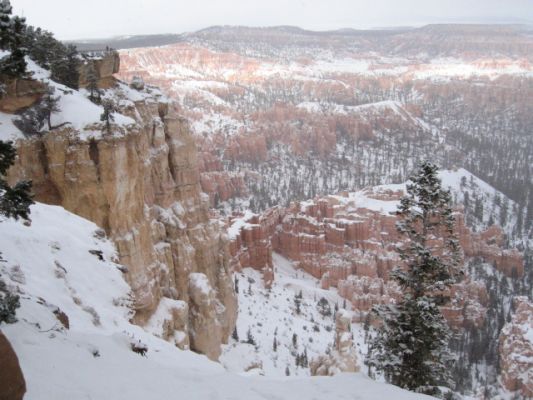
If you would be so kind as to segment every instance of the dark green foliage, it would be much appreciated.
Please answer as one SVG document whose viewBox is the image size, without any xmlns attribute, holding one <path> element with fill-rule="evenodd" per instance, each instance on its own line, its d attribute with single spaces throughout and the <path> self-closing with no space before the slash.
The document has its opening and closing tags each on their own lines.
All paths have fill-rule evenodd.
<svg viewBox="0 0 533 400">
<path fill-rule="evenodd" d="M 237 327 L 235 327 L 233 332 L 232 334 L 232 338 L 236 341 L 238 342 L 239 341 L 238 330 L 237 332 Z"/>
<path fill-rule="evenodd" d="M 0 48 L 5 50 L 9 48 L 11 29 L 11 20 L 12 8 L 10 4 L 9 0 L 2 0 L 0 3 Z"/>
<path fill-rule="evenodd" d="M 103 112 L 100 117 L 101 122 L 105 122 L 105 126 L 107 133 L 111 133 L 111 124 L 114 120 L 114 118 L 113 114 L 116 110 L 114 103 L 110 100 L 107 99 L 102 102 L 103 110 Z M 251 291 L 251 286 L 249 289 L 250 293 Z"/>
<path fill-rule="evenodd" d="M 247 334 L 247 338 L 246 343 L 250 344 L 255 346 L 256 344 L 255 339 L 252 334 L 251 331 L 251 329 L 248 329 Z"/>
<path fill-rule="evenodd" d="M 54 38 L 53 34 L 45 30 L 28 26 L 25 30 L 23 37 L 23 45 L 27 50 L 28 55 L 41 67 L 51 71 L 51 76 L 53 80 L 74 89 L 78 89 L 79 79 L 79 68 L 81 60 L 75 46 L 71 45 L 66 45 Z"/>
<path fill-rule="evenodd" d="M 10 218 L 18 219 L 20 217 L 24 219 L 28 219 L 29 213 L 29 207 L 33 202 L 30 192 L 31 188 L 31 181 L 21 181 L 10 187 L 5 179 L 5 175 L 9 167 L 13 165 L 16 154 L 12 142 L 6 142 L 0 141 L 0 215 Z"/>
<path fill-rule="evenodd" d="M 0 3 L 0 49 L 5 50 L 9 50 L 10 54 L 0 60 L 0 74 L 10 77 L 20 77 L 26 74 L 26 63 L 24 58 L 27 52 L 24 46 L 24 37 L 26 29 L 25 19 L 17 16 L 11 18 L 12 8 L 8 0 L 2 0 Z"/>
<path fill-rule="evenodd" d="M 72 45 L 65 46 L 61 44 L 53 55 L 50 67 L 51 71 L 51 78 L 55 81 L 77 90 L 79 86 L 79 73 L 78 69 L 81 61 L 80 61 L 76 47 Z"/>
<path fill-rule="evenodd" d="M 13 294 L 8 290 L 4 281 L 0 277 L 0 325 L 2 322 L 9 323 L 13 323 L 17 321 L 16 316 L 16 310 L 20 305 L 19 296 Z"/>
<path fill-rule="evenodd" d="M 319 313 L 324 317 L 329 316 L 332 314 L 331 307 L 328 301 L 323 297 L 321 298 L 320 298 L 317 304 L 317 308 Z"/>
<path fill-rule="evenodd" d="M 100 101 L 100 91 L 98 87 L 98 79 L 96 71 L 92 62 L 89 62 L 89 66 L 87 72 L 87 86 L 86 88 L 89 92 L 89 98 L 92 102 L 99 103 Z"/>
<path fill-rule="evenodd" d="M 11 20 L 11 33 L 8 48 L 10 50 L 11 54 L 0 60 L 0 72 L 11 77 L 21 77 L 25 75 L 27 65 L 25 60 L 26 50 L 23 46 L 23 36 L 26 28 L 24 19 L 17 16 Z"/>
<path fill-rule="evenodd" d="M 429 162 L 423 162 L 416 175 L 410 178 L 411 183 L 407 185 L 407 195 L 402 198 L 397 213 L 399 220 L 397 227 L 399 232 L 407 241 L 397 249 L 405 267 L 395 269 L 391 276 L 401 286 L 404 297 L 398 304 L 375 307 L 372 312 L 383 322 L 375 337 L 370 339 L 369 350 L 366 361 L 371 371 L 375 370 L 383 373 L 388 382 L 407 389 L 433 395 L 439 394 L 438 386 L 452 387 L 451 370 L 453 360 L 448 345 L 451 335 L 449 328 L 438 307 L 450 300 L 443 294 L 459 277 L 460 250 L 453 230 L 454 220 L 450 205 L 451 201 L 449 192 L 443 190 L 437 174 L 437 167 Z"/>
</svg>

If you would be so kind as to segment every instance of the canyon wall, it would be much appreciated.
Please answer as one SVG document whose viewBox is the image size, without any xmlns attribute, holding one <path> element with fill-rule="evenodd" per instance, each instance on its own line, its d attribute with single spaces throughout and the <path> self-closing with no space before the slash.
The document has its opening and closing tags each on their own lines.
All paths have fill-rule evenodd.
<svg viewBox="0 0 533 400">
<path fill-rule="evenodd" d="M 230 273 L 230 258 L 227 240 L 218 222 L 210 217 L 208 197 L 201 192 L 196 149 L 186 122 L 176 114 L 175 110 L 154 87 L 145 87 L 142 92 L 134 91 L 122 83 L 109 84 L 117 63 L 114 55 L 108 69 L 103 61 L 98 69 L 104 87 L 112 87 L 105 95 L 112 95 L 122 114 L 131 118 L 136 122 L 126 127 L 112 124 L 110 132 L 103 132 L 103 124 L 96 124 L 83 134 L 70 126 L 34 138 L 18 141 L 18 161 L 10 171 L 10 179 L 32 179 L 36 201 L 60 205 L 70 211 L 93 221 L 103 228 L 116 244 L 121 263 L 127 266 L 126 278 L 131 285 L 135 309 L 134 322 L 144 326 L 156 311 L 165 314 L 166 338 L 176 337 L 175 343 L 183 347 L 190 343 L 191 349 L 205 354 L 212 359 L 217 359 L 220 353 L 220 346 L 232 332 L 236 321 L 237 305 Z M 162 299 L 181 300 L 189 304 L 185 311 L 168 309 Z"/>
<path fill-rule="evenodd" d="M 525 297 L 517 297 L 514 302 L 515 312 L 511 320 L 503 328 L 500 338 L 500 365 L 502 372 L 502 384 L 510 391 L 516 391 L 518 395 L 524 398 L 533 398 L 533 370 L 531 367 L 533 363 L 533 304 Z"/>
</svg>

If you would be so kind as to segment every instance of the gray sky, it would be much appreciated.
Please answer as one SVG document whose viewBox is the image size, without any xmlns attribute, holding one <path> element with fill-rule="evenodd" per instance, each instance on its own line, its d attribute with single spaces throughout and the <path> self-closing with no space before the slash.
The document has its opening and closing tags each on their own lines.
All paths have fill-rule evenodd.
<svg viewBox="0 0 533 400">
<path fill-rule="evenodd" d="M 11 0 L 15 14 L 25 16 L 30 24 L 50 30 L 60 39 L 99 38 L 120 35 L 166 33 L 178 33 L 197 30 L 212 25 L 242 25 L 255 26 L 294 25 L 309 29 L 320 30 L 342 28 L 365 28 L 389 26 L 421 25 L 426 23 L 449 22 L 533 22 L 533 0 L 284 0 L 88 0 Z"/>
</svg>

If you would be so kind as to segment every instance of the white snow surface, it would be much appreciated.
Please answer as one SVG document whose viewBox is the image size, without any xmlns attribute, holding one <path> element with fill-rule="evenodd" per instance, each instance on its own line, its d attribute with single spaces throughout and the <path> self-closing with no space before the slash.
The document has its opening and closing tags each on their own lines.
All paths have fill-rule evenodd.
<svg viewBox="0 0 533 400">
<path fill-rule="evenodd" d="M 198 400 L 229 399 L 236 400 L 293 399 L 298 397 L 308 399 L 377 399 L 392 398 L 400 400 L 424 399 L 429 397 L 408 392 L 392 386 L 372 381 L 362 374 L 342 374 L 331 378 L 265 377 L 247 377 L 225 371 L 221 365 L 210 361 L 206 357 L 187 351 L 182 351 L 130 322 L 129 295 L 130 289 L 114 260 L 116 253 L 112 243 L 98 234 L 96 225 L 59 207 L 37 204 L 31 207 L 31 227 L 20 221 L 7 220 L 0 222 L 0 243 L 4 262 L 0 263 L 0 273 L 10 288 L 20 294 L 21 306 L 17 311 L 18 323 L 0 326 L 18 354 L 27 385 L 26 400 L 64 400 L 81 399 L 118 400 L 122 399 L 135 400 L 184 398 Z M 64 329 L 53 313 L 58 308 L 68 316 L 70 329 Z M 146 345 L 148 351 L 145 357 L 131 351 L 132 341 Z M 292 284 L 287 276 L 285 285 L 296 285 L 300 280 L 295 278 Z M 88 250 L 101 251 L 102 260 Z"/>
</svg>

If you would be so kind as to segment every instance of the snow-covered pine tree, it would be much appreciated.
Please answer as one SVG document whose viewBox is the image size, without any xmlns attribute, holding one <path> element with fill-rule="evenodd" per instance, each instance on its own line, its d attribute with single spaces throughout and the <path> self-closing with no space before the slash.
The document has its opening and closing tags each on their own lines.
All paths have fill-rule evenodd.
<svg viewBox="0 0 533 400">
<path fill-rule="evenodd" d="M 387 381 L 398 386 L 414 391 L 435 395 L 440 394 L 438 386 L 452 386 L 450 367 L 454 360 L 449 349 L 450 330 L 438 307 L 448 302 L 447 290 L 459 277 L 461 273 L 459 266 L 461 254 L 457 239 L 454 233 L 454 220 L 449 192 L 442 189 L 437 166 L 427 161 L 421 164 L 416 174 L 410 178 L 410 182 L 407 186 L 407 194 L 401 199 L 397 214 L 399 218 L 397 225 L 398 232 L 406 240 L 397 248 L 404 265 L 392 271 L 391 278 L 397 281 L 401 287 L 404 297 L 397 304 L 374 307 L 373 312 L 382 322 L 374 337 L 370 338 L 369 349 L 366 360 L 371 372 L 378 371 L 383 373 Z"/>
<path fill-rule="evenodd" d="M 18 77 L 23 76 L 26 72 L 26 63 L 24 58 L 27 52 L 24 46 L 26 28 L 25 19 L 17 16 L 11 18 L 12 9 L 9 0 L 2 0 L 0 3 L 0 49 L 5 50 L 9 50 L 9 54 L 0 60 L 0 73 L 12 77 Z"/>
<path fill-rule="evenodd" d="M 25 19 L 15 16 L 12 20 L 11 34 L 9 48 L 11 54 L 3 60 L 1 64 L 2 72 L 17 77 L 23 76 L 26 72 L 27 65 L 25 59 L 28 50 L 24 46 L 24 36 L 26 29 Z"/>
<path fill-rule="evenodd" d="M 5 50 L 9 48 L 11 33 L 12 24 L 11 21 L 12 8 L 9 0 L 1 0 L 0 3 L 0 49 Z"/>
</svg>

